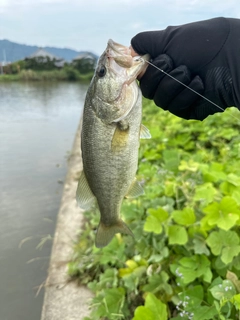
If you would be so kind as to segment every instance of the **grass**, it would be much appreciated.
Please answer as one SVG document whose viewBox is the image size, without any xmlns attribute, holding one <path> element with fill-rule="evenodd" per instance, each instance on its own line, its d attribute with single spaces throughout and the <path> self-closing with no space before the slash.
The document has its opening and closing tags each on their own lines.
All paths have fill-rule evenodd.
<svg viewBox="0 0 240 320">
<path fill-rule="evenodd" d="M 93 73 L 83 74 L 81 74 L 76 70 L 72 68 L 64 68 L 60 70 L 40 71 L 27 70 L 23 70 L 19 73 L 15 74 L 8 74 L 0 75 L 0 82 L 19 81 L 78 81 L 87 83 L 91 80 Z"/>
</svg>

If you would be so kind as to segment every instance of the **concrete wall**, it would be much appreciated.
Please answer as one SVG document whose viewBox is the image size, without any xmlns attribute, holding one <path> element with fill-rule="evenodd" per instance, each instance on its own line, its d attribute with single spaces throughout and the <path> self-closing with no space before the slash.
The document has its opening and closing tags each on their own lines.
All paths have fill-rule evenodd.
<svg viewBox="0 0 240 320">
<path fill-rule="evenodd" d="M 68 171 L 63 191 L 62 199 L 57 222 L 49 268 L 48 278 L 46 283 L 44 300 L 42 312 L 41 320 L 81 320 L 85 316 L 89 315 L 88 304 L 89 300 L 92 295 L 90 291 L 86 287 L 82 286 L 79 287 L 75 282 L 68 282 L 67 271 L 67 262 L 71 259 L 73 244 L 83 224 L 83 216 L 75 201 L 75 195 L 77 186 L 77 182 L 76 178 L 82 169 L 82 162 L 80 150 L 80 124 L 77 132 L 69 162 Z"/>
</svg>

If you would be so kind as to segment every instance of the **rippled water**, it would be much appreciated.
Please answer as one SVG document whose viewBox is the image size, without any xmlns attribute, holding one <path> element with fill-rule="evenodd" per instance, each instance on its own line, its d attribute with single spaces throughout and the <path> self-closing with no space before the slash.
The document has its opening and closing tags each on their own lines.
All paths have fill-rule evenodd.
<svg viewBox="0 0 240 320">
<path fill-rule="evenodd" d="M 0 320 L 35 320 L 40 319 L 43 296 L 43 290 L 36 296 L 39 287 L 46 278 L 52 243 L 52 240 L 47 240 L 44 245 L 39 247 L 41 240 L 54 234 L 56 219 L 60 203 L 63 184 L 67 168 L 67 155 L 71 149 L 81 114 L 87 87 L 76 83 L 0 83 Z"/>
</svg>

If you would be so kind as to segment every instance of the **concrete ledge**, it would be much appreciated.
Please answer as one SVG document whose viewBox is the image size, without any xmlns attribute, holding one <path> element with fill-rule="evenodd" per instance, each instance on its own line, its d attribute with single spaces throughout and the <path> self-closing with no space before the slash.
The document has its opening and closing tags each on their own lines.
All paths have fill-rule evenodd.
<svg viewBox="0 0 240 320">
<path fill-rule="evenodd" d="M 68 282 L 67 273 L 67 264 L 71 257 L 72 253 L 73 243 L 76 238 L 83 223 L 83 216 L 75 201 L 75 194 L 77 186 L 76 176 L 82 169 L 82 162 L 80 150 L 80 137 L 81 123 L 80 123 L 73 146 L 69 162 L 67 175 L 64 186 L 61 204 L 58 216 L 52 251 L 48 276 L 46 283 L 45 293 L 42 311 L 41 320 L 80 320 L 89 315 L 88 302 L 92 295 L 90 291 L 84 286 L 79 287 L 75 282 Z"/>
</svg>

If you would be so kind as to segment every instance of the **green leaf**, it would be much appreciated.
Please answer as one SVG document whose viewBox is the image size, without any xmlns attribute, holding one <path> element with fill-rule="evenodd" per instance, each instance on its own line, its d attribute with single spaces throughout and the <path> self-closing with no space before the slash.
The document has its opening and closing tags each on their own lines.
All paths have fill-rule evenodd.
<svg viewBox="0 0 240 320">
<path fill-rule="evenodd" d="M 208 256 L 209 256 L 210 252 L 207 247 L 206 244 L 205 239 L 194 238 L 193 240 L 194 250 L 195 254 L 204 254 Z"/>
<path fill-rule="evenodd" d="M 125 261 L 126 259 L 124 251 L 125 247 L 125 245 L 123 242 L 119 242 L 118 238 L 115 236 L 108 246 L 104 247 L 101 251 L 102 255 L 101 253 L 99 261 L 102 264 L 107 264 L 116 260 Z M 100 249 L 96 249 L 96 252 L 99 254 Z"/>
<path fill-rule="evenodd" d="M 112 286 L 117 286 L 118 279 L 117 276 L 118 273 L 116 268 L 110 268 L 112 269 L 107 269 L 105 272 L 100 275 L 100 280 L 99 280 L 104 287 L 105 288 L 111 285 Z"/>
<path fill-rule="evenodd" d="M 203 280 L 206 282 L 211 283 L 212 277 L 213 276 L 212 272 L 210 268 L 206 268 L 206 270 L 203 274 L 202 277 L 203 275 Z"/>
<path fill-rule="evenodd" d="M 160 154 L 157 152 L 156 151 L 153 147 L 152 149 L 148 149 L 144 154 L 144 157 L 149 160 L 156 160 L 161 158 Z"/>
<path fill-rule="evenodd" d="M 236 294 L 238 295 L 234 295 L 231 300 L 232 303 L 236 306 L 237 310 L 240 310 L 240 294 Z"/>
<path fill-rule="evenodd" d="M 178 270 L 180 275 L 183 275 L 180 277 L 180 281 L 181 281 L 185 284 L 187 284 L 193 282 L 197 277 L 198 276 L 195 270 L 190 269 L 182 267 L 179 267 Z"/>
<path fill-rule="evenodd" d="M 137 287 L 139 283 L 139 277 L 138 277 L 133 273 L 132 273 L 128 275 L 123 277 L 124 287 L 130 291 L 137 293 L 138 291 L 137 292 Z"/>
<path fill-rule="evenodd" d="M 237 188 L 228 182 L 226 181 L 222 182 L 220 185 L 220 189 L 223 194 L 227 195 L 231 195 L 236 189 Z"/>
<path fill-rule="evenodd" d="M 228 230 L 233 227 L 240 216 L 240 212 L 238 209 L 237 203 L 236 202 L 233 198 L 229 197 L 224 197 L 219 204 L 215 202 L 204 208 L 203 212 L 207 213 L 207 223 L 210 225 L 216 225 L 220 228 L 224 230 Z"/>
<path fill-rule="evenodd" d="M 168 181 L 166 181 L 165 184 L 165 190 L 164 192 L 166 196 L 170 197 L 174 197 L 176 193 L 176 189 L 177 185 L 176 182 Z"/>
<path fill-rule="evenodd" d="M 232 173 L 230 173 L 227 177 L 227 181 L 233 185 L 237 187 L 240 186 L 240 177 Z"/>
<path fill-rule="evenodd" d="M 238 245 L 235 246 L 227 247 L 222 250 L 222 254 L 221 259 L 225 264 L 228 264 L 232 262 L 233 258 L 239 254 L 240 252 L 240 246 Z"/>
<path fill-rule="evenodd" d="M 152 215 L 151 215 L 146 218 L 146 221 L 144 225 L 144 231 L 149 232 L 154 232 L 156 234 L 161 234 L 163 229 L 162 225 L 161 225 L 156 217 Z"/>
<path fill-rule="evenodd" d="M 210 320 L 214 319 L 214 316 L 218 314 L 218 312 L 215 307 L 216 306 L 207 307 L 209 306 L 200 306 L 194 310 L 194 320 L 206 320 L 210 319 Z"/>
<path fill-rule="evenodd" d="M 168 216 L 168 212 L 163 209 L 164 208 L 159 207 L 156 209 L 151 208 L 147 210 L 148 214 L 153 215 L 161 222 L 163 222 L 167 220 L 169 215 Z"/>
<path fill-rule="evenodd" d="M 123 202 L 121 211 L 122 213 L 122 214 L 126 220 L 133 220 L 140 219 L 138 218 L 143 216 L 144 212 L 143 208 L 136 207 L 136 205 L 133 200 L 131 202 L 127 201 Z"/>
<path fill-rule="evenodd" d="M 206 183 L 202 185 L 196 187 L 195 191 L 194 200 L 196 201 L 200 201 L 204 203 L 204 204 L 208 204 L 213 201 L 214 197 L 215 196 L 217 192 L 215 188 L 214 188 L 212 183 Z"/>
<path fill-rule="evenodd" d="M 225 232 L 227 231 L 219 230 L 220 234 L 223 238 L 223 244 L 228 247 L 234 246 L 238 244 L 239 244 L 240 240 L 239 236 L 235 231 L 231 231 Z"/>
<path fill-rule="evenodd" d="M 144 306 L 138 306 L 135 310 L 134 314 L 134 318 L 131 320 L 154 320 L 154 315 L 152 311 Z"/>
<path fill-rule="evenodd" d="M 108 310 L 110 314 L 113 313 L 117 313 L 121 312 L 121 309 L 123 305 L 125 298 L 125 289 L 121 287 L 117 287 L 119 288 L 113 288 L 104 290 L 105 299 L 107 307 Z"/>
<path fill-rule="evenodd" d="M 202 303 L 204 298 L 204 292 L 203 287 L 198 285 L 184 291 L 184 293 L 180 293 L 179 295 L 180 301 L 179 306 L 186 312 L 193 315 L 192 319 L 204 320 L 207 319 L 213 319 L 214 317 L 217 313 L 215 306 L 207 307 L 209 306 L 201 306 Z"/>
<path fill-rule="evenodd" d="M 98 306 L 97 308 L 93 310 L 93 319 L 100 319 L 104 316 L 111 319 L 116 319 L 111 315 L 116 314 L 122 314 L 120 313 L 127 310 L 123 310 L 125 299 L 125 295 L 126 293 L 123 287 L 119 287 L 117 288 L 113 288 L 98 292 L 98 295 L 94 296 L 92 303 Z"/>
<path fill-rule="evenodd" d="M 239 190 L 235 190 L 232 194 L 232 198 L 235 200 L 239 207 L 240 203 L 240 191 Z"/>
<path fill-rule="evenodd" d="M 223 229 L 226 230 L 230 229 L 240 217 L 240 211 L 236 202 L 233 198 L 229 197 L 225 197 L 221 200 L 219 208 L 221 213 L 224 215 L 225 215 L 225 219 L 222 219 L 222 221 L 219 221 L 218 226 Z M 227 224 L 227 226 L 224 226 L 224 224 Z"/>
<path fill-rule="evenodd" d="M 163 153 L 163 157 L 165 164 L 166 169 L 172 171 L 176 173 L 178 171 L 179 161 L 179 154 L 178 150 L 164 150 Z"/>
<path fill-rule="evenodd" d="M 187 232 L 184 227 L 180 226 L 172 225 L 173 226 L 169 226 L 168 231 L 168 241 L 170 245 L 177 244 L 182 245 L 186 244 L 188 240 L 188 236 Z"/>
<path fill-rule="evenodd" d="M 190 308 L 194 308 L 194 309 L 199 306 L 200 306 L 203 300 L 204 294 L 203 287 L 200 285 L 196 285 L 198 286 L 191 287 L 187 289 L 179 294 L 179 299 L 180 297 L 181 301 L 186 301 L 186 297 L 189 297 L 187 298 L 188 302 L 188 309 Z"/>
<path fill-rule="evenodd" d="M 212 253 L 215 255 L 219 255 L 221 253 L 223 244 L 223 240 L 222 236 L 220 232 L 215 231 L 213 232 L 212 232 L 206 240 L 206 242 L 211 249 Z"/>
<path fill-rule="evenodd" d="M 195 223 L 196 219 L 193 209 L 191 208 L 185 207 L 182 211 L 178 210 L 172 212 L 173 220 L 177 223 L 182 225 L 186 225 L 187 226 Z"/>
<path fill-rule="evenodd" d="M 181 266 L 176 270 L 176 274 L 179 275 L 183 283 L 189 283 L 193 281 L 197 278 L 202 277 L 205 281 L 210 283 L 212 278 L 212 273 L 210 267 L 210 262 L 206 256 L 202 255 L 195 255 L 191 257 L 186 257 L 182 258 L 179 262 Z"/>
<path fill-rule="evenodd" d="M 167 309 L 165 304 L 163 303 L 158 299 L 157 299 L 155 295 L 151 293 L 149 293 L 146 298 L 145 305 L 148 308 L 152 311 L 155 317 L 154 319 L 165 320 L 165 319 L 167 320 Z"/>
<path fill-rule="evenodd" d="M 147 212 L 149 214 L 144 225 L 144 231 L 151 232 L 155 232 L 153 233 L 160 234 L 162 231 L 162 222 L 164 221 L 168 218 L 168 214 L 165 210 L 161 208 L 155 209 L 150 208 Z"/>
<path fill-rule="evenodd" d="M 185 267 L 187 268 L 194 269 L 196 268 L 197 261 L 197 257 L 196 255 L 192 257 L 185 257 L 180 260 L 180 264 Z"/>
<path fill-rule="evenodd" d="M 187 171 L 187 170 L 192 172 L 196 172 L 199 168 L 200 164 L 196 162 L 191 159 L 188 162 L 184 160 L 182 160 L 179 166 L 179 170 L 182 171 Z"/>
<path fill-rule="evenodd" d="M 228 264 L 232 262 L 233 258 L 239 254 L 240 252 L 239 237 L 236 232 L 232 231 L 227 231 L 219 230 L 221 231 L 216 231 L 212 232 L 206 240 L 207 243 L 211 249 L 212 253 L 217 256 L 221 254 L 221 259 L 223 263 Z"/>
<path fill-rule="evenodd" d="M 147 298 L 146 296 L 145 306 L 141 306 L 137 307 L 134 313 L 134 316 L 133 320 L 167 320 L 167 309 L 165 304 L 164 304 L 151 293 L 148 293 Z"/>
<path fill-rule="evenodd" d="M 224 299 L 230 299 L 236 294 L 236 290 L 233 284 L 230 280 L 223 280 L 222 284 L 217 285 L 210 289 L 210 291 L 215 299 L 219 300 Z"/>
<path fill-rule="evenodd" d="M 208 165 L 207 167 L 205 166 L 201 167 L 201 170 L 203 174 L 205 182 L 216 182 L 220 180 L 225 180 L 226 178 L 226 173 L 224 172 L 224 168 L 223 164 L 219 163 L 213 162 L 210 167 Z"/>
<path fill-rule="evenodd" d="M 173 294 L 172 293 L 172 288 L 168 283 L 169 277 L 167 273 L 163 271 L 159 274 L 153 274 L 153 275 L 149 277 L 148 284 L 147 284 L 143 286 L 143 291 L 147 292 L 151 292 L 155 294 L 161 291 L 165 292 L 169 295 Z"/>
</svg>

